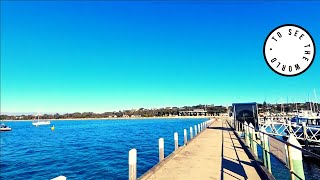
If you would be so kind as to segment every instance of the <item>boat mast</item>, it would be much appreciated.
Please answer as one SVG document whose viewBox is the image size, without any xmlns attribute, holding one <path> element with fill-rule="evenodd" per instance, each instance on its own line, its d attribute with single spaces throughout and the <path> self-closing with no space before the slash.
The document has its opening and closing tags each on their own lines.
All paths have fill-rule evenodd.
<svg viewBox="0 0 320 180">
<path fill-rule="evenodd" d="M 315 89 L 314 88 L 314 93 L 316 105 L 316 112 L 320 111 L 319 110 L 318 107 L 318 103 Z"/>
</svg>

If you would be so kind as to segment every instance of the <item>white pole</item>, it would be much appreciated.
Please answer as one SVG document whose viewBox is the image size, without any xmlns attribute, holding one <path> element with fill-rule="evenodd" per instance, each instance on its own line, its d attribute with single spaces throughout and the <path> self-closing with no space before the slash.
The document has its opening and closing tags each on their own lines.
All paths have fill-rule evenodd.
<svg viewBox="0 0 320 180">
<path fill-rule="evenodd" d="M 251 147 L 250 144 L 249 134 L 249 130 L 247 122 L 245 120 L 244 124 L 245 132 L 245 138 L 246 144 L 249 146 L 247 147 Z"/>
<path fill-rule="evenodd" d="M 255 155 L 258 156 L 257 152 L 257 148 L 255 140 L 256 140 L 256 136 L 254 127 L 251 122 L 249 125 L 249 131 L 251 139 L 251 143 L 250 141 L 251 147 Z"/>
<path fill-rule="evenodd" d="M 196 125 L 194 126 L 195 132 L 195 136 L 196 136 L 198 132 L 197 131 L 197 126 Z"/>
<path fill-rule="evenodd" d="M 188 144 L 187 143 L 187 131 L 188 130 L 184 129 L 184 145 Z"/>
<path fill-rule="evenodd" d="M 193 137 L 193 129 L 194 128 L 190 127 L 190 141 Z"/>
<path fill-rule="evenodd" d="M 137 150 L 135 149 L 131 149 L 129 152 L 129 180 L 136 180 L 137 176 L 137 165 L 136 167 L 137 159 Z"/>
<path fill-rule="evenodd" d="M 64 176 L 59 176 L 57 177 L 56 177 L 50 180 L 64 180 L 68 179 Z"/>
<path fill-rule="evenodd" d="M 302 157 L 302 153 L 299 149 L 293 148 L 295 147 L 290 146 L 290 144 L 294 145 L 300 148 L 302 148 L 300 144 L 294 136 L 295 135 L 290 134 L 288 140 L 286 141 L 290 143 L 287 145 L 287 149 L 288 153 L 287 162 L 289 162 L 290 171 L 292 171 L 299 176 L 299 179 L 303 179 L 304 180 L 305 178 L 303 166 Z M 297 179 L 293 173 L 291 173 L 291 179 Z"/>
<path fill-rule="evenodd" d="M 174 134 L 174 140 L 175 150 L 179 149 L 178 148 L 178 134 L 176 131 Z"/>
<path fill-rule="evenodd" d="M 159 140 L 159 162 L 161 162 L 164 158 L 164 140 L 165 139 L 161 138 Z"/>
</svg>

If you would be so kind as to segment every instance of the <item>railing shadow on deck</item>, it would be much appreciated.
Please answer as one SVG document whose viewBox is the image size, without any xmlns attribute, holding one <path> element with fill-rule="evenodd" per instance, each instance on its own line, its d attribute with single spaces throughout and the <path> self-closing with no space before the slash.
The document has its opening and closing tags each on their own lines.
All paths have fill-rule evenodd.
<svg viewBox="0 0 320 180">
<path fill-rule="evenodd" d="M 221 130 L 224 131 L 232 131 L 232 129 L 231 128 L 221 127 L 208 127 L 207 129 Z"/>
<path fill-rule="evenodd" d="M 231 137 L 230 131 L 232 131 L 232 129 L 231 128 L 223 127 L 223 125 L 220 127 L 211 127 L 208 129 L 219 129 L 228 132 L 230 137 L 228 137 L 226 138 L 228 139 L 230 138 L 231 142 L 228 143 L 232 143 L 231 148 L 230 147 L 226 147 L 224 146 L 225 140 L 223 131 L 222 133 L 222 148 L 221 155 L 222 159 L 221 164 L 221 172 L 220 179 L 224 179 L 224 175 L 226 174 L 235 178 L 238 179 L 240 178 L 238 178 L 228 172 L 229 171 L 241 176 L 245 179 L 247 179 L 248 178 L 243 166 L 240 164 L 244 162 L 240 161 L 236 148 L 240 148 L 235 146 L 233 140 L 234 138 Z M 234 150 L 236 154 L 237 158 L 238 159 L 233 159 L 226 156 L 225 156 L 224 152 L 224 148 L 228 148 Z M 231 161 L 231 160 L 235 160 L 236 162 Z"/>
<path fill-rule="evenodd" d="M 232 161 L 225 158 L 223 158 L 222 161 L 222 173 L 227 173 L 227 174 L 229 173 L 224 170 L 228 170 L 243 177 L 244 179 L 248 179 L 248 178 L 242 165 L 238 163 L 236 163 Z"/>
</svg>

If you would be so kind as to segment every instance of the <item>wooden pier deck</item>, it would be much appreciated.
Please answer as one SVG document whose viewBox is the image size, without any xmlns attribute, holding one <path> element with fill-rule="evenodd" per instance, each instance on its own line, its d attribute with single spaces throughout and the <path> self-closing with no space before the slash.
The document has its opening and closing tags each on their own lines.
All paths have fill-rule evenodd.
<svg viewBox="0 0 320 180">
<path fill-rule="evenodd" d="M 217 179 L 261 179 L 253 163 L 244 150 L 231 128 L 227 125 L 225 121 L 220 119 L 212 124 L 188 144 L 187 146 L 180 148 L 169 157 L 164 160 L 157 165 L 138 179 L 159 180 L 173 180 L 175 179 L 180 180 L 190 179 L 194 180 Z"/>
</svg>

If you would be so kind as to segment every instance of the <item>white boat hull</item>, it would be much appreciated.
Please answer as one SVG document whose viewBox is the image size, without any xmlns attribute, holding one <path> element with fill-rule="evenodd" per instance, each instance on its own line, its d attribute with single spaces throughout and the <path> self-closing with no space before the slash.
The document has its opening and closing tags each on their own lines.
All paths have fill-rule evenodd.
<svg viewBox="0 0 320 180">
<path fill-rule="evenodd" d="M 31 123 L 35 126 L 44 125 L 50 125 L 50 121 L 43 121 L 41 122 L 35 122 Z"/>
<path fill-rule="evenodd" d="M 8 127 L 4 128 L 0 128 L 0 131 L 11 131 L 12 129 Z"/>
</svg>

